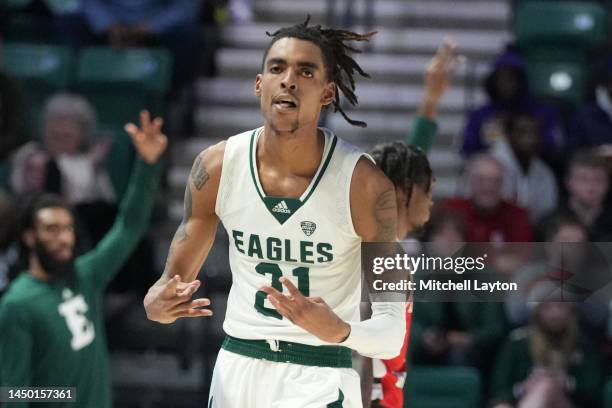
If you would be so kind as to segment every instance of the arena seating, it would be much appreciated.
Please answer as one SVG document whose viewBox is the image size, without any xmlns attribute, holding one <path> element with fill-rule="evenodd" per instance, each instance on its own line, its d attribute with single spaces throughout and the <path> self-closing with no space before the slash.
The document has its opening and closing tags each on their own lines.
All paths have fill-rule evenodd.
<svg viewBox="0 0 612 408">
<path fill-rule="evenodd" d="M 408 372 L 405 390 L 405 407 L 434 408 L 468 408 L 479 407 L 481 403 L 482 380 L 479 373 L 476 369 L 468 367 L 438 367 L 412 366 Z"/>
<path fill-rule="evenodd" d="M 69 87 L 73 81 L 74 63 L 74 53 L 67 47 L 26 43 L 8 43 L 3 46 L 3 57 L 4 65 L 9 74 L 19 79 L 24 83 L 30 109 L 31 126 L 32 134 L 36 134 L 38 130 L 38 123 L 43 103 L 48 96 L 55 92 Z"/>
<path fill-rule="evenodd" d="M 588 60 L 591 51 L 600 45 L 605 40 L 607 19 L 605 8 L 596 2 L 563 2 L 544 0 L 542 1 L 525 1 L 520 3 L 516 11 L 514 21 L 514 32 L 517 44 L 526 58 L 532 87 L 535 95 L 557 102 L 562 108 L 573 109 L 586 98 Z"/>
<path fill-rule="evenodd" d="M 100 125 L 99 130 L 102 135 L 112 137 L 114 141 L 111 152 L 108 156 L 107 167 L 112 182 L 119 196 L 123 195 L 127 186 L 129 172 L 134 155 L 132 144 L 122 130 L 124 123 L 137 120 L 140 109 L 148 109 L 154 114 L 163 114 L 165 106 L 165 96 L 169 88 L 172 69 L 172 57 L 167 51 L 159 49 L 135 48 L 118 50 L 107 47 L 89 47 L 76 54 L 68 47 L 28 43 L 6 43 L 3 48 L 3 58 L 8 73 L 24 82 L 30 110 L 31 133 L 37 138 L 39 134 L 40 117 L 46 98 L 57 91 L 69 90 L 83 94 L 96 108 Z"/>
</svg>

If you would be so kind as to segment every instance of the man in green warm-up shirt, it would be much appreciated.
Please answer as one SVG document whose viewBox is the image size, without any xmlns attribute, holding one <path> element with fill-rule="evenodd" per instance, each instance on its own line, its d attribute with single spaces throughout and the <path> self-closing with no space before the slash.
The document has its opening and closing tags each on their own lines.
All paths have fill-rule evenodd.
<svg viewBox="0 0 612 408">
<path fill-rule="evenodd" d="M 21 238 L 29 250 L 29 269 L 15 280 L 0 303 L 0 387 L 76 387 L 76 404 L 60 402 L 47 403 L 46 407 L 87 407 L 104 408 L 112 406 L 102 311 L 102 301 L 104 290 L 119 270 L 146 230 L 152 210 L 158 183 L 159 158 L 166 148 L 167 138 L 161 132 L 162 120 L 158 117 L 152 122 L 147 111 L 140 115 L 141 127 L 131 124 L 126 125 L 126 130 L 130 135 L 139 157 L 132 171 L 129 186 L 120 207 L 120 211 L 112 228 L 92 251 L 75 258 L 73 254 L 75 239 L 72 212 L 60 197 L 48 195 L 36 200 L 29 211 Z M 30 406 L 25 402 L 21 404 L 9 403 L 7 407 Z"/>
</svg>

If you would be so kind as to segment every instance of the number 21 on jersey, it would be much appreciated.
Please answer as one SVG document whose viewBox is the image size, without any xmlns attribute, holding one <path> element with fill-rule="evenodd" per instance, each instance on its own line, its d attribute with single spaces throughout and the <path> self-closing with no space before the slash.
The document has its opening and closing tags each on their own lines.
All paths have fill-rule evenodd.
<svg viewBox="0 0 612 408">
<path fill-rule="evenodd" d="M 261 262 L 255 268 L 256 272 L 264 276 L 267 274 L 271 275 L 271 286 L 275 289 L 282 293 L 283 289 L 280 279 L 283 275 L 283 274 L 278 264 Z M 255 302 L 254 306 L 257 311 L 265 315 L 279 319 L 284 318 L 277 310 L 263 306 L 268 294 L 262 291 L 258 291 L 255 296 Z M 309 297 L 309 268 L 303 267 L 297 267 L 292 270 L 292 274 L 298 278 L 298 289 L 305 297 Z"/>
</svg>

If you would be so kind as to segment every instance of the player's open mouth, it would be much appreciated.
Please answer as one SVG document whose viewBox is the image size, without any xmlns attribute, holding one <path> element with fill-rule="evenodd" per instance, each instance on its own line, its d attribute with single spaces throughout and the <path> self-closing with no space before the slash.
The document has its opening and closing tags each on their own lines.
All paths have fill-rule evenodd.
<svg viewBox="0 0 612 408">
<path fill-rule="evenodd" d="M 279 97 L 273 101 L 273 105 L 283 110 L 287 110 L 294 109 L 298 106 L 297 105 L 296 101 L 289 97 Z"/>
<path fill-rule="evenodd" d="M 289 108 L 294 108 L 296 107 L 295 103 L 294 103 L 290 101 L 278 101 L 274 103 L 282 107 Z"/>
</svg>

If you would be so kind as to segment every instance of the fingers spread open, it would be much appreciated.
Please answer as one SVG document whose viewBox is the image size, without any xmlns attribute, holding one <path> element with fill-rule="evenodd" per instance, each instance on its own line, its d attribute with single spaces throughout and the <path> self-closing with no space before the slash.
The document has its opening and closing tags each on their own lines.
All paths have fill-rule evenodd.
<svg viewBox="0 0 612 408">
<path fill-rule="evenodd" d="M 130 136 L 134 137 L 138 131 L 138 127 L 134 124 L 130 122 L 130 123 L 125 124 L 124 129 Z"/>
<path fill-rule="evenodd" d="M 291 301 L 287 299 L 287 302 L 281 302 L 275 297 L 269 294 L 268 299 L 274 308 L 282 315 L 287 318 L 294 323 L 293 314 L 293 310 L 291 306 Z"/>
<path fill-rule="evenodd" d="M 159 117 L 157 117 L 153 120 L 153 124 L 152 129 L 155 135 L 156 134 L 161 133 L 161 129 L 163 125 L 163 119 Z"/>
<path fill-rule="evenodd" d="M 183 296 L 190 297 L 200 288 L 201 284 L 200 280 L 196 280 L 189 283 L 185 283 L 181 282 L 177 287 L 176 292 L 177 295 L 182 297 Z"/>
<path fill-rule="evenodd" d="M 141 125 L 142 129 L 145 134 L 150 134 L 152 125 L 149 112 L 146 110 L 144 110 L 140 112 L 140 117 Z"/>
<path fill-rule="evenodd" d="M 206 298 L 200 298 L 180 303 L 174 306 L 169 312 L 173 314 L 182 313 L 188 311 L 191 309 L 197 309 L 211 305 L 210 299 Z"/>
<path fill-rule="evenodd" d="M 168 140 L 167 136 L 161 133 L 159 133 L 158 136 L 158 141 L 160 145 L 160 150 L 164 151 L 165 150 L 167 146 Z"/>
<path fill-rule="evenodd" d="M 276 302 L 283 304 L 287 302 L 290 302 L 290 300 L 280 292 L 274 288 L 269 286 L 264 285 L 260 287 L 260 290 L 268 294 L 268 297 L 269 301 L 272 297 Z"/>
<path fill-rule="evenodd" d="M 266 285 L 263 285 L 259 287 L 259 291 L 260 290 L 270 295 L 274 295 L 275 296 L 279 295 L 282 296 L 281 292 L 280 292 L 276 289 L 270 286 Z"/>
<path fill-rule="evenodd" d="M 302 295 L 292 282 L 288 279 L 282 276 L 279 280 L 288 290 L 291 295 L 295 297 L 295 296 Z"/>
<path fill-rule="evenodd" d="M 306 300 L 306 299 L 299 290 L 291 281 L 291 280 L 285 277 L 281 277 L 283 278 L 280 278 L 280 282 L 286 287 L 289 292 L 291 297 L 296 303 L 301 304 Z"/>
<path fill-rule="evenodd" d="M 206 317 L 214 315 L 212 314 L 214 313 L 210 310 L 206 309 L 189 309 L 187 310 L 176 314 L 173 316 L 178 318 L 182 317 Z"/>
<path fill-rule="evenodd" d="M 170 279 L 166 284 L 163 291 L 165 296 L 172 296 L 176 294 L 177 285 L 178 285 L 181 280 L 179 275 L 176 275 Z"/>
</svg>

